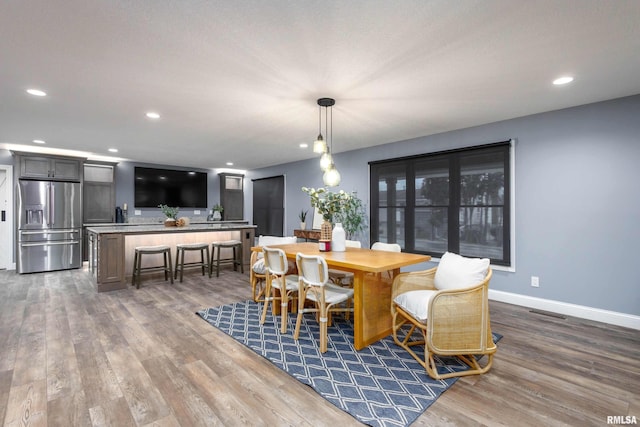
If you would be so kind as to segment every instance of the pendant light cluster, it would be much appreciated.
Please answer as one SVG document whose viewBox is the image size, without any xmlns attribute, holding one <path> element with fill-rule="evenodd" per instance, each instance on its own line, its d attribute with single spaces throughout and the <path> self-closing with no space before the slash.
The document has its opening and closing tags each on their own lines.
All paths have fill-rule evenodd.
<svg viewBox="0 0 640 427">
<path fill-rule="evenodd" d="M 339 185 L 341 177 L 339 172 L 335 167 L 332 155 L 332 106 L 335 105 L 335 100 L 331 98 L 321 98 L 316 101 L 319 106 L 319 134 L 313 146 L 313 152 L 321 154 L 320 163 L 320 167 L 324 172 L 323 179 L 324 185 L 331 187 Z M 322 118 L 322 106 L 325 110 L 325 134 L 327 137 L 326 141 L 323 137 L 321 130 Z M 329 143 L 327 146 L 327 140 Z"/>
</svg>

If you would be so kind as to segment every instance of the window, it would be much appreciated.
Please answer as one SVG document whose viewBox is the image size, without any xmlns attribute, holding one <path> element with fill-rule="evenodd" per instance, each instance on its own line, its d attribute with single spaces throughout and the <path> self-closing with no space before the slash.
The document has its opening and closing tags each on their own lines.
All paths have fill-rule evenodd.
<svg viewBox="0 0 640 427">
<path fill-rule="evenodd" d="M 447 250 L 466 256 L 490 258 L 493 264 L 510 265 L 510 204 L 509 199 L 510 141 L 490 145 L 370 163 L 371 175 L 371 240 L 400 244 L 404 251 L 440 256 Z"/>
</svg>

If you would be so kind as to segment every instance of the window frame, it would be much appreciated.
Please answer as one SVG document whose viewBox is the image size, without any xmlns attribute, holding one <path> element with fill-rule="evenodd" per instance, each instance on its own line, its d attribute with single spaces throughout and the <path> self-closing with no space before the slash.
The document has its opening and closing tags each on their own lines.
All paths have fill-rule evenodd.
<svg viewBox="0 0 640 427">
<path fill-rule="evenodd" d="M 502 152 L 502 159 L 504 166 L 504 189 L 502 204 L 483 204 L 478 207 L 499 207 L 503 209 L 502 226 L 502 259 L 486 255 L 494 265 L 510 268 L 514 266 L 513 241 L 514 237 L 513 222 L 513 195 L 512 191 L 514 183 L 513 164 L 513 139 L 493 143 L 377 161 L 369 162 L 370 196 L 370 241 L 380 241 L 380 210 L 386 207 L 388 215 L 399 208 L 404 209 L 404 240 L 403 251 L 428 255 L 438 259 L 444 252 L 416 249 L 415 240 L 416 208 L 423 206 L 416 203 L 416 165 L 427 160 L 443 160 L 447 162 L 449 175 L 448 192 L 447 238 L 446 251 L 460 253 L 459 210 L 466 205 L 461 199 L 461 159 L 464 155 Z M 388 187 L 384 207 L 380 202 L 379 181 L 389 167 L 403 172 L 406 185 L 405 204 L 401 206 L 397 204 L 392 205 L 388 203 L 389 194 Z M 386 226 L 393 228 L 390 223 Z"/>
</svg>

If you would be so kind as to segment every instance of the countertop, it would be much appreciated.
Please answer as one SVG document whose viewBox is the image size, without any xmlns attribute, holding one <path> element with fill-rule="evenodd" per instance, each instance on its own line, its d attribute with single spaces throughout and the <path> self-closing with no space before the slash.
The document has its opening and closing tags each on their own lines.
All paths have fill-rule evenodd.
<svg viewBox="0 0 640 427">
<path fill-rule="evenodd" d="M 115 222 L 105 223 L 87 223 L 83 224 L 83 227 L 92 227 L 115 226 L 123 226 L 127 227 L 136 226 L 163 225 L 164 220 L 156 220 L 158 221 L 138 222 L 116 223 Z M 207 221 L 203 219 L 199 220 L 190 219 L 190 225 L 199 224 L 232 224 L 236 225 L 241 224 L 248 224 L 248 220 L 240 220 L 218 221 Z"/>
<path fill-rule="evenodd" d="M 255 225 L 233 223 L 215 222 L 210 222 L 206 223 L 191 223 L 190 225 L 181 227 L 167 227 L 162 224 L 135 224 L 135 227 L 130 224 L 111 224 L 105 225 L 91 224 L 87 224 L 87 231 L 97 234 L 118 234 L 116 233 L 128 234 L 172 233 L 193 232 L 206 231 L 216 231 L 235 230 L 251 228 L 256 228 Z"/>
</svg>

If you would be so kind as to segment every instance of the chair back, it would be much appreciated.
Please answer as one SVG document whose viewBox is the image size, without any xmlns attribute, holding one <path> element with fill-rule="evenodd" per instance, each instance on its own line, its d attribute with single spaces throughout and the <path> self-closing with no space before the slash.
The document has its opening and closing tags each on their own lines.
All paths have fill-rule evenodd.
<svg viewBox="0 0 640 427">
<path fill-rule="evenodd" d="M 328 267 L 326 262 L 323 257 L 315 255 L 305 255 L 301 253 L 297 253 L 296 258 L 296 262 L 298 270 L 299 278 L 305 282 L 305 284 L 312 286 L 323 286 L 327 283 L 329 278 L 328 273 Z"/>
<path fill-rule="evenodd" d="M 288 264 L 286 256 L 283 250 L 278 248 L 271 248 L 266 246 L 261 249 L 263 249 L 265 268 L 269 273 L 277 275 L 285 275 L 288 269 Z"/>
<path fill-rule="evenodd" d="M 374 250 L 385 251 L 394 252 L 401 252 L 401 248 L 399 244 L 395 243 L 374 242 L 370 249 Z"/>
<path fill-rule="evenodd" d="M 345 246 L 348 247 L 361 248 L 362 246 L 360 241 L 352 240 L 346 240 L 345 242 Z"/>
</svg>

